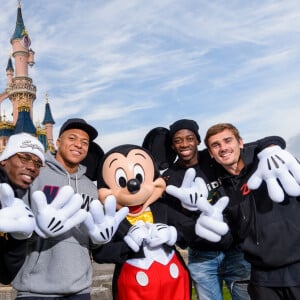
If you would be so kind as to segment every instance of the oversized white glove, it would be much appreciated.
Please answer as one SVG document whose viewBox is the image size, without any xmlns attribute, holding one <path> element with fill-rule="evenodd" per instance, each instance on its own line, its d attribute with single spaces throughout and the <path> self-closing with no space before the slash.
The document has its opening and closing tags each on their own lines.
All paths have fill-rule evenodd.
<svg viewBox="0 0 300 300">
<path fill-rule="evenodd" d="M 80 194 L 75 194 L 71 186 L 63 186 L 58 193 L 52 202 L 48 204 L 45 194 L 41 191 L 35 191 L 32 195 L 32 207 L 36 220 L 37 225 L 35 229 L 36 233 L 40 236 L 44 238 L 54 237 L 62 234 L 81 223 L 85 220 L 87 216 L 87 212 L 83 209 L 81 209 L 82 202 L 82 198 Z"/>
<path fill-rule="evenodd" d="M 229 203 L 229 197 L 221 197 L 213 206 L 208 203 L 210 207 L 208 210 L 204 210 L 200 215 L 196 223 L 195 230 L 197 235 L 209 241 L 213 242 L 217 242 L 221 240 L 221 237 L 227 233 L 229 229 L 227 224 L 223 220 L 223 211 Z"/>
<path fill-rule="evenodd" d="M 258 152 L 259 164 L 257 170 L 253 174 L 248 181 L 248 187 L 254 190 L 258 188 L 261 184 L 263 180 L 265 180 L 270 198 L 275 202 L 282 202 L 284 199 L 284 191 L 291 196 L 300 196 L 300 165 L 298 161 L 287 151 L 282 149 L 278 146 L 272 146 L 266 148 L 259 153 Z M 279 184 L 280 181 L 281 187 Z"/>
<path fill-rule="evenodd" d="M 169 246 L 173 246 L 176 243 L 177 239 L 177 231 L 175 227 L 174 226 L 170 226 L 162 223 L 156 223 L 152 224 L 147 222 L 146 225 L 149 230 L 149 236 L 145 238 L 145 242 L 151 247 L 156 247 L 161 245 L 165 243 L 169 245 Z"/>
<path fill-rule="evenodd" d="M 127 234 L 124 238 L 124 240 L 127 244 L 134 252 L 138 252 L 144 240 L 149 234 L 149 230 L 146 225 L 144 221 L 139 220 L 130 228 Z"/>
<path fill-rule="evenodd" d="M 112 238 L 122 220 L 125 218 L 129 211 L 128 207 L 124 207 L 116 212 L 116 200 L 113 195 L 109 195 L 105 200 L 104 207 L 104 211 L 102 205 L 99 200 L 94 200 L 90 203 L 88 215 L 83 224 L 89 235 L 89 236 L 94 244 L 103 244 L 109 242 Z"/>
<path fill-rule="evenodd" d="M 195 178 L 196 172 L 194 168 L 188 168 L 185 174 L 181 187 L 177 187 L 169 184 L 166 188 L 166 192 L 180 200 L 183 207 L 191 211 L 195 211 L 198 210 L 199 202 L 207 201 L 208 194 L 208 190 L 204 180 L 200 177 Z"/>
<path fill-rule="evenodd" d="M 1 204 L 0 217 L 0 231 L 3 232 L 10 233 L 14 238 L 19 239 L 24 239 L 29 238 L 32 234 L 36 225 L 35 220 L 33 213 L 29 207 L 20 199 L 14 197 L 14 193 L 11 186 L 3 182 L 0 186 L 0 200 Z"/>
</svg>

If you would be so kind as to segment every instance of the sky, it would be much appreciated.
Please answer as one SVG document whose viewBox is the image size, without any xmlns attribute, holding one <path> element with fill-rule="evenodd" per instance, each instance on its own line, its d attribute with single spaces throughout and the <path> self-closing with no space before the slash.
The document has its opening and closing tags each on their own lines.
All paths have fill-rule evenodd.
<svg viewBox="0 0 300 300">
<path fill-rule="evenodd" d="M 37 97 L 34 104 L 34 122 L 42 122 L 44 115 L 45 99 L 47 93 L 55 122 L 53 135 L 56 140 L 60 126 L 67 118 L 82 117 L 99 130 L 99 135 L 96 142 L 106 151 L 115 146 L 130 143 L 141 145 L 146 134 L 154 127 L 167 127 L 175 121 L 182 118 L 194 119 L 198 122 L 203 139 L 209 126 L 221 122 L 230 122 L 238 127 L 245 143 L 270 135 L 280 135 L 287 141 L 287 149 L 300 158 L 300 0 L 260 0 L 256 1 L 232 0 L 225 1 L 203 0 L 176 1 L 172 0 L 53 0 L 49 1 L 31 0 L 21 0 L 24 23 L 31 40 L 31 47 L 35 52 L 35 65 L 29 69 L 29 74 L 37 88 Z M 18 0 L 0 1 L 1 16 L 0 21 L 0 94 L 4 91 L 6 84 L 6 67 L 11 47 L 10 40 L 15 28 Z M 9 115 L 12 110 L 11 103 L 7 100 L 1 104 L 1 114 Z"/>
</svg>

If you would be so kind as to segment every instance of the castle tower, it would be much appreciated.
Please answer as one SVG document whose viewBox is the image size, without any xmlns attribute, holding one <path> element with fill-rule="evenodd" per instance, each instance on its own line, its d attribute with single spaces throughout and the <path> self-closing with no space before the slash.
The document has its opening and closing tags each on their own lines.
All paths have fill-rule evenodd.
<svg viewBox="0 0 300 300">
<path fill-rule="evenodd" d="M 34 52 L 30 49 L 31 41 L 28 33 L 25 27 L 23 20 L 20 2 L 19 2 L 17 14 L 17 18 L 15 30 L 11 40 L 13 51 L 12 55 L 15 60 L 15 76 L 12 80 L 8 87 L 8 96 L 11 101 L 13 105 L 13 123 L 16 124 L 18 119 L 19 109 L 22 105 L 22 107 L 26 106 L 26 111 L 29 110 L 30 117 L 32 120 L 32 114 L 33 102 L 36 98 L 36 86 L 32 84 L 32 79 L 28 77 L 28 64 L 33 65 L 34 61 L 33 54 Z"/>
<path fill-rule="evenodd" d="M 7 69 L 6 67 L 7 81 L 7 86 L 8 86 L 12 83 L 12 79 L 14 75 L 14 70 L 12 62 L 11 55 L 8 60 Z"/>
<path fill-rule="evenodd" d="M 47 139 L 48 150 L 53 151 L 55 148 L 53 138 L 53 126 L 55 123 L 51 112 L 50 105 L 48 102 L 48 94 L 46 94 L 46 95 L 45 114 L 42 123 L 45 126 Z"/>
<path fill-rule="evenodd" d="M 36 136 L 44 145 L 47 150 L 54 149 L 53 140 L 53 124 L 55 124 L 53 119 L 48 101 L 47 102 L 45 110 L 45 117 L 43 123 L 45 127 L 41 127 L 39 123 L 36 127 L 33 122 L 33 104 L 36 98 L 36 88 L 28 74 L 28 66 L 32 67 L 34 64 L 34 51 L 30 48 L 31 42 L 29 35 L 25 27 L 22 15 L 20 0 L 18 2 L 17 17 L 15 29 L 10 42 L 12 46 L 12 55 L 9 57 L 6 70 L 7 83 L 5 91 L 0 94 L 0 105 L 5 99 L 9 99 L 12 104 L 12 116 L 13 120 L 10 122 L 4 113 L 0 118 L 0 154 L 5 147 L 7 141 L 10 136 L 15 133 L 26 132 Z M 14 60 L 15 69 L 14 70 L 12 57 Z M 2 114 L 1 109 L 0 114 Z"/>
<path fill-rule="evenodd" d="M 14 127 L 13 123 L 8 120 L 7 119 L 5 113 L 4 114 L 0 116 L 0 154 L 4 150 L 8 137 L 14 133 Z M 12 82 L 12 81 L 14 74 L 14 70 L 12 62 L 11 55 L 8 60 L 8 61 L 6 69 L 7 83 L 7 87 L 4 92 L 0 94 L 0 106 L 2 102 L 2 101 L 8 98 L 7 88 Z M 0 109 L 0 113 L 2 113 L 1 111 Z"/>
<path fill-rule="evenodd" d="M 1 104 L 3 100 L 7 99 L 8 97 L 7 89 L 10 84 L 12 83 L 12 79 L 14 75 L 14 70 L 12 60 L 10 55 L 7 65 L 6 69 L 7 83 L 7 87 L 3 93 L 0 93 L 0 104 Z"/>
</svg>

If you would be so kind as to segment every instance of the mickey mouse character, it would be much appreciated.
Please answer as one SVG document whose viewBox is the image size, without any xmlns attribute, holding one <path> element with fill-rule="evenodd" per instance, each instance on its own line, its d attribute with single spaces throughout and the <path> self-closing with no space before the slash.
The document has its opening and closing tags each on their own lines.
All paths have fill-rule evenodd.
<svg viewBox="0 0 300 300">
<path fill-rule="evenodd" d="M 188 271 L 182 258 L 175 247 L 175 242 L 182 247 L 186 246 L 189 241 L 198 238 L 195 234 L 195 223 L 188 218 L 159 201 L 166 187 L 165 182 L 161 177 L 154 160 L 148 151 L 141 147 L 127 144 L 116 147 L 105 154 L 102 163 L 100 175 L 98 179 L 99 197 L 102 202 L 106 201 L 107 197 L 115 196 L 118 210 L 124 207 L 129 207 L 129 212 L 126 218 L 121 224 L 113 240 L 109 243 L 95 250 L 93 256 L 95 261 L 101 263 L 105 262 L 116 263 L 113 284 L 114 299 L 120 300 L 127 299 L 134 300 L 141 299 L 145 300 L 162 299 L 185 300 L 191 298 L 191 283 Z"/>
</svg>

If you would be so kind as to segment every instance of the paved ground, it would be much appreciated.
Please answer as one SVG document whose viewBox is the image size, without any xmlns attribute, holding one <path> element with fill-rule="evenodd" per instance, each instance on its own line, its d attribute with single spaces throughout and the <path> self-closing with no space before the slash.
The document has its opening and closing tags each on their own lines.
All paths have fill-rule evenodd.
<svg viewBox="0 0 300 300">
<path fill-rule="evenodd" d="M 111 287 L 112 277 L 114 266 L 113 264 L 99 264 L 93 263 L 94 273 L 93 281 L 93 285 L 91 293 L 92 297 L 92 300 L 112 300 L 112 296 Z M 15 299 L 16 293 L 11 286 L 5 286 L 0 284 L 0 300 L 10 300 Z"/>
<path fill-rule="evenodd" d="M 112 277 L 114 268 L 114 264 L 101 264 L 93 263 L 93 267 L 94 271 L 92 291 L 91 292 L 92 300 L 112 300 L 112 293 L 111 289 Z M 11 286 L 4 286 L 0 284 L 0 300 L 10 300 L 15 299 L 15 292 Z M 187 255 L 186 251 L 180 251 L 182 255 L 185 260 L 187 259 Z"/>
</svg>

